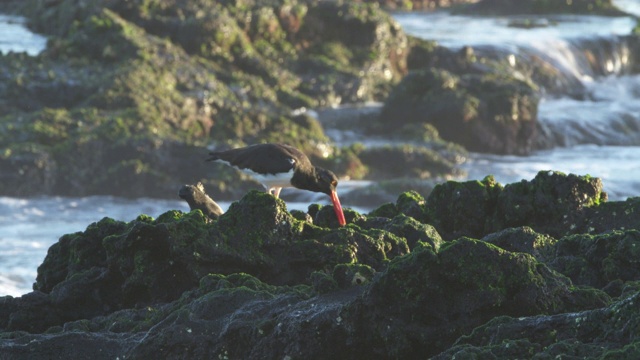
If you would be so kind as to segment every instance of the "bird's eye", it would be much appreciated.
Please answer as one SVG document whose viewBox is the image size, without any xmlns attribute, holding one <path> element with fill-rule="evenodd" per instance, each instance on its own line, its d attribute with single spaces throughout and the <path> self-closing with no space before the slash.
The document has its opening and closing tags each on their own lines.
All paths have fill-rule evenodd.
<svg viewBox="0 0 640 360">
<path fill-rule="evenodd" d="M 335 187 L 336 185 L 337 187 L 337 181 L 335 180 L 334 179 L 331 183 L 331 185 Z"/>
</svg>

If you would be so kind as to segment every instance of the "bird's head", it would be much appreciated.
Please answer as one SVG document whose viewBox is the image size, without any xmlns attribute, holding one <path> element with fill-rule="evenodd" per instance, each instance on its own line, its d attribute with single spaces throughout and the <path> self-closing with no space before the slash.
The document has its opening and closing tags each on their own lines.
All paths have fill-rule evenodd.
<svg viewBox="0 0 640 360">
<path fill-rule="evenodd" d="M 330 196 L 334 209 L 336 215 L 340 226 L 344 226 L 346 222 L 344 215 L 337 193 L 336 189 L 338 184 L 338 180 L 335 174 L 328 170 L 320 168 L 316 168 L 317 182 L 320 191 Z"/>
<path fill-rule="evenodd" d="M 333 192 L 335 192 L 338 184 L 338 179 L 336 175 L 332 172 L 328 170 L 316 167 L 316 171 L 317 179 L 317 184 L 319 188 L 319 191 L 329 195 Z"/>
</svg>

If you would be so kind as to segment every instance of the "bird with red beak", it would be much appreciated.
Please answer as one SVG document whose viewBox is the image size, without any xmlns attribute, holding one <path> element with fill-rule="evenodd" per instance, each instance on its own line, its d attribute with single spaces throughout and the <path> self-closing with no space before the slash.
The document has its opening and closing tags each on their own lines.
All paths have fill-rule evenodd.
<svg viewBox="0 0 640 360">
<path fill-rule="evenodd" d="M 206 160 L 221 162 L 241 170 L 254 178 L 263 185 L 268 192 L 278 198 L 282 187 L 293 187 L 305 190 L 324 193 L 330 196 L 337 219 L 341 227 L 347 223 L 337 194 L 338 179 L 333 172 L 313 165 L 305 154 L 290 145 L 266 143 L 222 151 L 210 152 L 210 157 Z"/>
</svg>

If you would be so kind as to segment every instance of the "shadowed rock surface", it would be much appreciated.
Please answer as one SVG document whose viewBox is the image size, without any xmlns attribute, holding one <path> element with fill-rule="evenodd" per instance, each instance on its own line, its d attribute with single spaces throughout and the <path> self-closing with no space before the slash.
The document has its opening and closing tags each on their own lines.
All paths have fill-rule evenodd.
<svg viewBox="0 0 640 360">
<path fill-rule="evenodd" d="M 308 213 L 289 214 L 283 201 L 260 191 L 251 191 L 212 222 L 198 209 L 185 213 L 170 210 L 155 219 L 142 215 L 127 223 L 106 218 L 77 233 L 64 235 L 52 246 L 39 269 L 34 291 L 21 297 L 0 297 L 0 350 L 5 359 L 23 359 L 43 356 L 146 359 L 151 357 L 207 359 L 216 358 L 411 358 L 493 354 L 499 359 L 528 357 L 533 352 L 542 358 L 562 353 L 580 355 L 597 348 L 596 354 L 615 357 L 637 353 L 640 312 L 635 304 L 640 290 L 640 264 L 636 261 L 640 226 L 635 199 L 607 203 L 598 179 L 542 171 L 534 180 L 501 186 L 488 178 L 481 182 L 447 183 L 438 185 L 427 199 L 412 191 L 401 194 L 395 203 L 386 204 L 366 215 L 346 209 L 347 227 L 338 227 L 331 206 L 310 205 Z M 531 214 L 515 223 L 505 222 L 501 202 Z M 550 214 L 543 223 L 526 203 L 533 202 Z M 446 198 L 452 207 L 441 207 Z"/>
</svg>

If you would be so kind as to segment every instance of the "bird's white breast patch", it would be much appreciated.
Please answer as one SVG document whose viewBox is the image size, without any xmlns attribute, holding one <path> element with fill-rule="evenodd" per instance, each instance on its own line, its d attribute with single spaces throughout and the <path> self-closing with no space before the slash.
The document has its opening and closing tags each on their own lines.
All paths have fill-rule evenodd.
<svg viewBox="0 0 640 360">
<path fill-rule="evenodd" d="M 294 173 L 293 169 L 288 172 L 284 173 L 272 174 L 262 174 L 254 172 L 248 169 L 239 169 L 249 175 L 265 186 L 266 189 L 281 187 L 292 187 L 290 181 Z"/>
<path fill-rule="evenodd" d="M 232 167 L 243 172 L 248 175 L 252 177 L 257 181 L 264 185 L 267 190 L 274 188 L 283 187 L 292 187 L 290 181 L 294 173 L 293 167 L 290 171 L 284 173 L 270 174 L 263 174 L 255 172 L 248 168 L 244 169 L 238 167 L 230 164 L 230 162 L 220 159 L 214 161 L 219 162 Z M 293 165 L 296 161 L 292 158 L 288 158 L 289 162 Z"/>
</svg>

